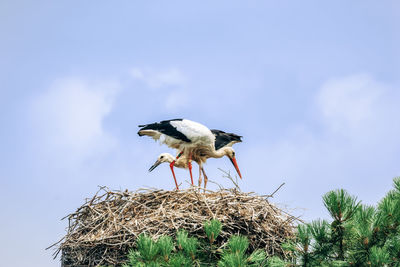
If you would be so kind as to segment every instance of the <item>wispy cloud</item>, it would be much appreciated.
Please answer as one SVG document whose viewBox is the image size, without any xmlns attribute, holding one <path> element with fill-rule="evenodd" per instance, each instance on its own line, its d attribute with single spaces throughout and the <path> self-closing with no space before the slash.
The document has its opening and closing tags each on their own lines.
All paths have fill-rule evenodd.
<svg viewBox="0 0 400 267">
<path fill-rule="evenodd" d="M 142 82 L 148 89 L 154 92 L 166 110 L 170 112 L 177 112 L 186 107 L 190 105 L 189 103 L 191 100 L 190 95 L 187 89 L 187 84 L 188 80 L 181 70 L 177 68 L 169 68 L 161 70 L 155 70 L 143 68 L 132 68 L 130 71 L 131 76 L 134 80 Z"/>
<path fill-rule="evenodd" d="M 118 91 L 119 85 L 111 82 L 96 82 L 92 83 L 82 79 L 72 78 L 56 81 L 45 93 L 34 99 L 32 106 L 32 118 L 33 126 L 37 139 L 40 144 L 38 148 L 40 152 L 44 153 L 51 158 L 57 158 L 57 162 L 81 162 L 89 157 L 96 156 L 108 150 L 115 145 L 116 140 L 112 136 L 108 134 L 104 127 L 104 119 L 111 112 L 114 102 L 115 96 Z"/>
<path fill-rule="evenodd" d="M 382 106 L 382 98 L 385 98 L 385 94 L 387 90 L 387 86 L 374 80 L 373 78 L 365 74 L 333 79 L 324 84 L 317 95 L 317 102 L 318 108 L 322 115 L 322 120 L 330 130 L 347 135 L 360 135 L 362 130 L 366 130 L 371 127 L 374 122 L 378 119 L 386 121 L 386 118 L 382 118 L 380 113 L 385 110 L 385 106 Z"/>
<path fill-rule="evenodd" d="M 155 71 L 155 70 L 140 68 L 132 68 L 130 72 L 131 76 L 135 79 L 144 82 L 148 87 L 153 88 L 158 88 L 172 86 L 180 86 L 178 87 L 184 86 L 186 82 L 186 78 L 180 70 L 176 68 L 170 68 L 163 70 Z"/>
<path fill-rule="evenodd" d="M 280 154 L 286 150 L 288 155 L 279 157 L 282 160 L 292 159 L 294 155 L 304 155 L 298 157 L 299 164 L 291 163 L 286 166 L 304 166 L 304 160 L 308 161 L 309 166 L 324 162 L 328 164 L 341 162 L 341 166 L 345 166 L 351 161 L 355 164 L 360 163 L 360 159 L 373 162 L 378 153 L 389 153 L 400 146 L 400 139 L 396 138 L 400 135 L 400 126 L 397 122 L 400 111 L 400 106 L 396 103 L 399 98 L 399 93 L 392 88 L 376 80 L 371 76 L 363 74 L 339 78 L 328 81 L 317 91 L 313 110 L 318 114 L 312 126 L 305 123 L 299 123 L 293 126 L 275 146 Z M 376 153 L 367 154 L 372 151 Z"/>
<path fill-rule="evenodd" d="M 182 108 L 184 108 L 188 106 L 188 102 L 190 101 L 190 97 L 186 90 L 174 90 L 170 92 L 169 93 L 165 100 L 165 106 L 168 110 L 173 111 L 178 111 Z"/>
</svg>

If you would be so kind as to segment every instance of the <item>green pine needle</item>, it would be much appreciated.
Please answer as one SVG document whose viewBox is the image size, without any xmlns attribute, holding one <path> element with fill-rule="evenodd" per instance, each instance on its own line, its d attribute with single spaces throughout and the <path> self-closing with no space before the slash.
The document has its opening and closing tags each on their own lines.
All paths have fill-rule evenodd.
<svg viewBox="0 0 400 267">
<path fill-rule="evenodd" d="M 249 243 L 247 237 L 244 237 L 239 235 L 235 235 L 230 238 L 228 242 L 228 246 L 231 252 L 237 254 L 241 254 L 243 255 L 247 249 L 249 245 Z"/>
<path fill-rule="evenodd" d="M 191 267 L 192 265 L 192 259 L 181 253 L 176 254 L 172 255 L 168 263 L 168 266 L 171 267 Z"/>
<path fill-rule="evenodd" d="M 156 244 L 157 245 L 159 250 L 165 261 L 168 261 L 172 250 L 173 250 L 174 246 L 172 240 L 173 239 L 169 236 L 161 236 L 158 240 Z"/>
<path fill-rule="evenodd" d="M 150 237 L 145 234 L 140 234 L 137 240 L 137 246 L 140 256 L 140 257 L 144 262 L 148 262 L 152 261 L 156 258 L 159 251 L 159 249 L 155 242 L 153 241 L 151 237 Z"/>
<path fill-rule="evenodd" d="M 221 260 L 218 263 L 218 267 L 245 267 L 246 265 L 246 258 L 242 255 L 244 254 L 232 253 L 227 253 L 223 255 Z"/>
<path fill-rule="evenodd" d="M 188 238 L 188 233 L 184 230 L 178 230 L 176 237 L 176 239 L 178 246 L 179 249 L 183 249 L 183 244 L 186 243 L 186 242 Z"/>
<path fill-rule="evenodd" d="M 389 263 L 390 263 L 390 255 L 384 248 L 372 247 L 370 253 L 370 261 L 372 266 L 384 266 Z"/>
<path fill-rule="evenodd" d="M 204 229 L 209 240 L 211 244 L 213 243 L 220 233 L 222 229 L 222 223 L 219 221 L 215 219 L 210 220 L 212 221 L 208 221 L 204 222 Z"/>
<path fill-rule="evenodd" d="M 261 264 L 264 260 L 265 262 L 266 256 L 267 256 L 265 251 L 260 249 L 256 249 L 248 258 L 247 261 L 252 262 L 257 264 Z"/>
<path fill-rule="evenodd" d="M 360 203 L 361 202 L 357 202 L 357 198 L 348 194 L 346 190 L 341 189 L 339 190 L 331 191 L 327 193 L 323 196 L 323 201 L 325 206 L 334 220 L 341 222 L 349 220 L 352 217 Z"/>
<path fill-rule="evenodd" d="M 267 266 L 270 267 L 282 267 L 291 266 L 289 265 L 283 260 L 276 256 L 268 258 L 267 262 Z"/>
</svg>

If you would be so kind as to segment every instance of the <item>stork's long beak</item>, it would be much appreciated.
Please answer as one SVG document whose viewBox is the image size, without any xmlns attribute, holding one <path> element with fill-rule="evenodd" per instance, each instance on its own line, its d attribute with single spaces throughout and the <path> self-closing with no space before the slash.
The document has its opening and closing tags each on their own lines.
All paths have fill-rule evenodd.
<svg viewBox="0 0 400 267">
<path fill-rule="evenodd" d="M 154 169 L 162 163 L 161 161 L 157 160 L 149 169 L 148 171 L 150 172 L 154 170 Z"/>
<path fill-rule="evenodd" d="M 231 158 L 229 157 L 230 160 L 234 166 L 240 178 L 242 179 L 242 177 L 238 166 L 236 160 L 236 158 L 234 157 Z"/>
</svg>

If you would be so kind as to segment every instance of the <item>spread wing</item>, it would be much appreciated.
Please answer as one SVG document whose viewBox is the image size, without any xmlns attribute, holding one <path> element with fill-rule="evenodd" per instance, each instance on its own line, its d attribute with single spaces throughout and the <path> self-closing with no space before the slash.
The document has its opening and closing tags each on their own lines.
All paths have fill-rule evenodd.
<svg viewBox="0 0 400 267">
<path fill-rule="evenodd" d="M 180 121 L 182 121 L 182 119 L 175 119 L 171 120 L 166 120 L 156 123 L 147 124 L 138 126 L 142 128 L 137 132 L 139 136 L 147 135 L 152 137 L 155 139 L 159 139 L 162 133 L 168 136 L 169 136 L 182 141 L 190 143 L 191 141 L 186 135 L 179 131 L 178 131 L 176 127 L 171 124 L 171 122 Z"/>
</svg>

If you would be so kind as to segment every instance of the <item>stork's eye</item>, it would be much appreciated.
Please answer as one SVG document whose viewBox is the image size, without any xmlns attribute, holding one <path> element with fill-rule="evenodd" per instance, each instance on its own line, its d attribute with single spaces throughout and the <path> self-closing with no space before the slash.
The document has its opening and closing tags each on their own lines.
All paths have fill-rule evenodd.
<svg viewBox="0 0 400 267">
<path fill-rule="evenodd" d="M 164 157 L 165 156 L 161 156 L 160 159 L 163 159 Z"/>
</svg>

